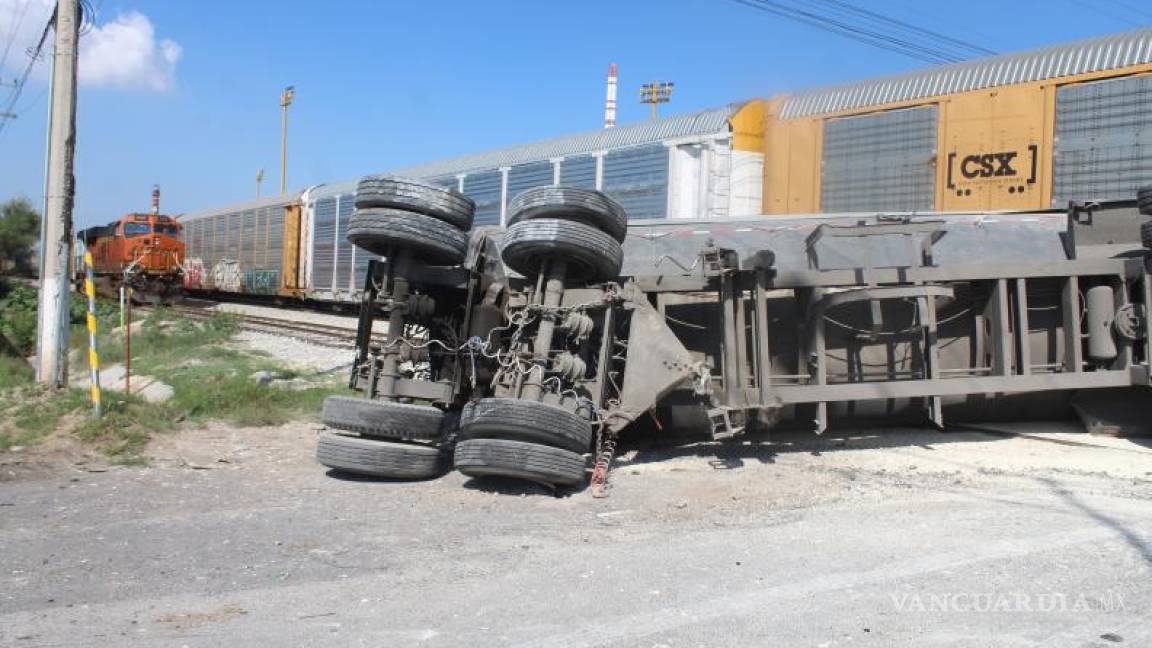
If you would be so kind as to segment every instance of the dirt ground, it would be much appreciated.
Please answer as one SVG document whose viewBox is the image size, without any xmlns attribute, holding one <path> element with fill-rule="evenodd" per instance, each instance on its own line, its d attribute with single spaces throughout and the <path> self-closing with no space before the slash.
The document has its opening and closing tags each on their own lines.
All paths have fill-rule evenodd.
<svg viewBox="0 0 1152 648">
<path fill-rule="evenodd" d="M 609 498 L 593 499 L 587 491 L 553 494 L 518 482 L 468 479 L 456 473 L 418 484 L 351 479 L 330 475 L 312 461 L 316 426 L 297 424 L 277 428 L 239 429 L 217 426 L 162 437 L 153 443 L 151 467 L 107 467 L 94 457 L 27 450 L 0 456 L 0 638 L 2 646 L 647 646 L 1148 646 L 1152 644 L 1152 451 L 1149 441 L 1086 436 L 1070 425 L 1016 425 L 980 431 L 869 430 L 839 437 L 781 436 L 770 442 L 646 446 L 627 449 L 613 473 Z"/>
</svg>

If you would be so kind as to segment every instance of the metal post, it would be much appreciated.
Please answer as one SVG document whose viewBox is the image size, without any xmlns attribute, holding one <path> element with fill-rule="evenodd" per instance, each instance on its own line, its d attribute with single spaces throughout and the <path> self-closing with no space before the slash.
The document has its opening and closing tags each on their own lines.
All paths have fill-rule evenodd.
<svg viewBox="0 0 1152 648">
<path fill-rule="evenodd" d="M 37 344 L 37 380 L 53 389 L 67 386 L 67 352 L 70 288 L 68 270 L 72 252 L 72 213 L 74 192 L 73 161 L 75 142 L 75 126 L 79 0 L 59 0 L 56 10 L 51 102 L 45 209 L 41 228 Z"/>
<path fill-rule="evenodd" d="M 294 86 L 289 86 L 282 92 L 280 104 L 282 109 L 281 176 L 280 191 L 282 195 L 286 190 L 286 160 L 287 152 L 286 145 L 287 131 L 288 109 L 294 98 Z"/>
<path fill-rule="evenodd" d="M 125 395 L 130 394 L 131 358 L 131 337 L 132 315 L 132 289 L 128 286 L 126 303 L 127 307 L 127 320 L 125 330 Z"/>
<path fill-rule="evenodd" d="M 1017 359 L 1017 373 L 1021 375 L 1031 375 L 1031 351 L 1029 331 L 1030 327 L 1028 308 L 1027 280 L 1023 278 L 1014 279 L 1015 287 L 1015 319 Z"/>
<path fill-rule="evenodd" d="M 762 268 L 757 270 L 754 296 L 756 324 L 755 328 L 756 340 L 757 367 L 755 372 L 759 393 L 760 407 L 768 406 L 771 396 L 771 357 L 769 335 L 769 324 L 767 296 L 768 276 L 768 271 Z"/>
<path fill-rule="evenodd" d="M 533 366 L 529 375 L 523 386 L 521 397 L 526 400 L 539 400 L 542 393 L 546 367 L 556 324 L 556 315 L 554 311 L 561 304 L 564 291 L 564 283 L 566 272 L 566 260 L 556 259 L 547 263 L 542 272 L 546 277 L 542 304 L 544 308 L 534 341 L 533 352 Z"/>
<path fill-rule="evenodd" d="M 400 341 L 403 337 L 407 311 L 407 302 L 410 288 L 408 278 L 411 266 L 411 253 L 406 250 L 399 250 L 388 256 L 390 266 L 389 271 L 391 282 L 388 333 L 382 356 L 381 368 L 379 374 L 378 389 L 383 399 L 391 401 L 396 401 L 396 384 L 399 374 Z"/>
<path fill-rule="evenodd" d="M 90 392 L 94 415 L 98 419 L 101 415 L 101 392 L 96 334 L 97 330 L 95 289 L 93 278 L 93 258 L 91 252 L 85 250 L 84 254 L 85 276 L 85 290 L 88 305 L 87 320 L 88 340 L 89 344 Z"/>
<path fill-rule="evenodd" d="M 356 339 L 356 358 L 351 373 L 349 387 L 356 389 L 361 370 L 369 355 L 379 284 L 376 279 L 377 271 L 380 262 L 376 260 L 369 260 L 365 280 L 365 285 L 361 300 Z M 374 396 L 370 388 L 365 390 L 367 399 Z M 376 371 L 374 357 L 372 371 Z"/>
</svg>

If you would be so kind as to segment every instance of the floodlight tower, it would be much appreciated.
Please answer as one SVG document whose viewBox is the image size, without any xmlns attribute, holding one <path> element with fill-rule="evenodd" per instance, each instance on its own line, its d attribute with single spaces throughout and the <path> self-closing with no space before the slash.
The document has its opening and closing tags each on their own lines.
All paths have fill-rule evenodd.
<svg viewBox="0 0 1152 648">
<path fill-rule="evenodd" d="M 294 86 L 289 86 L 284 89 L 281 96 L 280 103 L 282 110 L 282 136 L 281 159 L 281 183 L 280 190 L 282 195 L 286 190 L 286 163 L 287 151 L 286 147 L 288 108 L 292 103 L 294 98 Z"/>
<path fill-rule="evenodd" d="M 655 120 L 657 117 L 657 107 L 659 103 L 670 103 L 672 93 L 674 86 L 674 82 L 655 82 L 642 84 L 640 92 L 641 103 L 648 103 L 651 107 L 651 119 Z"/>
</svg>

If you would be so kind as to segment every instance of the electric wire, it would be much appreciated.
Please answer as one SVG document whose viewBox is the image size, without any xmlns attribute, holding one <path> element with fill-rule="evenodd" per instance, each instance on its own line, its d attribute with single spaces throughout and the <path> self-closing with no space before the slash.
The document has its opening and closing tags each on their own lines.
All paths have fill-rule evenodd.
<svg viewBox="0 0 1152 648">
<path fill-rule="evenodd" d="M 20 27 L 23 23 L 31 4 L 31 0 L 25 0 L 23 4 L 22 9 L 16 19 L 13 23 L 8 35 L 6 44 L 2 56 L 0 56 L 0 70 L 3 70 Z"/>
<path fill-rule="evenodd" d="M 882 49 L 930 63 L 953 63 L 963 61 L 967 56 L 948 51 L 928 42 L 917 42 L 892 33 L 891 25 L 880 30 L 860 24 L 859 20 L 852 22 L 846 22 L 843 15 L 836 17 L 824 12 L 803 9 L 772 0 L 731 0 L 739 4 L 827 31 Z"/>
<path fill-rule="evenodd" d="M 12 113 L 12 112 L 21 95 L 35 64 L 40 60 L 43 47 L 49 33 L 56 21 L 56 13 L 55 9 L 45 26 L 35 47 L 30 49 L 29 61 L 17 83 L 10 94 L 10 98 L 3 113 Z M 5 132 L 7 124 L 11 121 L 11 118 L 0 119 L 0 137 Z"/>
<path fill-rule="evenodd" d="M 921 27 L 908 22 L 856 6 L 843 0 L 813 0 L 849 15 L 854 15 L 872 21 L 881 25 L 886 25 L 915 37 L 926 37 L 952 46 L 963 55 L 989 56 L 998 53 L 987 48 L 949 36 L 940 32 Z"/>
</svg>

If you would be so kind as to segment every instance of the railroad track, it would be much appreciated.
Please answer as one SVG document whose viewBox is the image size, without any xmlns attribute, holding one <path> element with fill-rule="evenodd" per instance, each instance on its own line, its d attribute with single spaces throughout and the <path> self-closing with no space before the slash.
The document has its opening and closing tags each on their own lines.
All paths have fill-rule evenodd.
<svg viewBox="0 0 1152 648">
<path fill-rule="evenodd" d="M 242 329 L 270 333 L 300 339 L 311 343 L 339 348 L 355 348 L 356 323 L 354 319 L 349 327 L 324 324 L 302 322 L 286 318 L 279 318 L 223 311 L 218 311 L 178 305 L 172 305 L 166 307 L 173 316 L 186 319 L 207 320 L 223 312 L 235 318 Z M 382 343 L 386 341 L 386 336 L 381 333 L 373 333 L 372 340 Z M 137 309 L 148 313 L 156 308 L 150 306 Z"/>
</svg>

